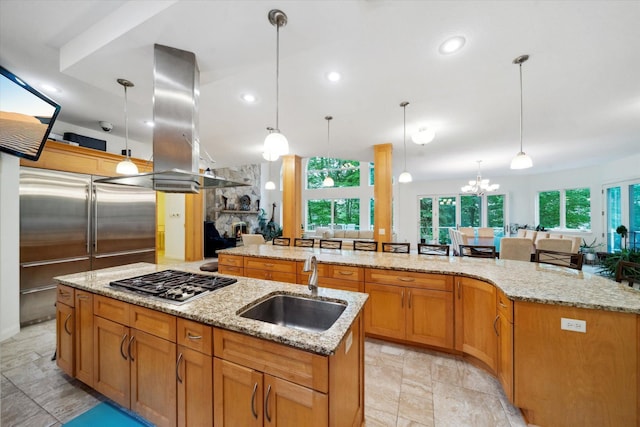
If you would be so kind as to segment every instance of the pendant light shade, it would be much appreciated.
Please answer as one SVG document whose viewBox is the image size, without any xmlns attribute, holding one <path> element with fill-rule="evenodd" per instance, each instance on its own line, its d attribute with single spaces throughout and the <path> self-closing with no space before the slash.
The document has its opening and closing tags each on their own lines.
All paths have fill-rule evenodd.
<svg viewBox="0 0 640 427">
<path fill-rule="evenodd" d="M 124 87 L 124 109 L 125 131 L 125 149 L 126 155 L 125 159 L 118 163 L 116 167 L 116 173 L 124 175 L 134 175 L 139 173 L 138 169 L 136 165 L 131 161 L 130 156 L 130 152 L 128 148 L 128 125 L 127 102 L 127 88 L 135 86 L 131 81 L 124 79 L 117 79 L 117 82 Z"/>
<path fill-rule="evenodd" d="M 265 184 L 265 190 L 274 190 L 276 189 L 276 185 L 275 184 L 271 179 L 271 163 L 269 163 L 268 166 L 268 180 Z"/>
<path fill-rule="evenodd" d="M 526 62 L 529 58 L 529 55 L 521 55 L 513 60 L 513 63 L 519 65 L 520 85 L 520 150 L 516 156 L 512 159 L 510 167 L 512 169 L 524 169 L 531 168 L 533 165 L 532 159 L 523 151 L 523 100 L 522 77 L 522 63 Z"/>
<path fill-rule="evenodd" d="M 329 161 L 330 157 L 330 121 L 334 118 L 331 116 L 325 116 L 325 120 L 327 121 L 327 162 Z M 322 186 L 325 187 L 332 187 L 335 185 L 334 181 L 329 175 L 329 171 L 327 168 L 327 172 L 326 176 L 323 181 Z"/>
<path fill-rule="evenodd" d="M 268 14 L 269 22 L 276 27 L 277 38 L 276 49 L 276 123 L 275 128 L 271 129 L 264 142 L 264 148 L 263 157 L 268 161 L 275 161 L 281 156 L 289 153 L 289 146 L 287 138 L 279 131 L 279 31 L 281 27 L 287 25 L 288 19 L 285 13 L 277 9 L 273 9 Z"/>
<path fill-rule="evenodd" d="M 408 183 L 412 182 L 412 178 L 411 174 L 407 171 L 406 162 L 406 106 L 410 103 L 405 101 L 400 104 L 403 109 L 403 135 L 404 157 L 404 171 L 399 175 L 398 180 L 399 183 Z"/>
<path fill-rule="evenodd" d="M 412 135 L 412 140 L 415 144 L 424 145 L 429 143 L 433 141 L 435 137 L 435 132 L 432 128 L 426 127 L 422 127 L 418 131 Z"/>
</svg>

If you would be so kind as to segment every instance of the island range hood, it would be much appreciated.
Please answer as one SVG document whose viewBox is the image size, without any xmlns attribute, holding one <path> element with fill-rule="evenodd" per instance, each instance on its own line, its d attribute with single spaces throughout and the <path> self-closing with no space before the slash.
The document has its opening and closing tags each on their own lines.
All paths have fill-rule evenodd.
<svg viewBox="0 0 640 427">
<path fill-rule="evenodd" d="M 149 188 L 158 191 L 174 193 L 198 193 L 200 189 L 245 186 L 250 185 L 238 176 L 230 180 L 215 176 L 212 172 L 200 173 L 199 168 L 200 153 L 199 142 L 199 71 L 194 53 L 170 47 L 156 44 L 154 48 L 153 146 L 153 172 L 104 178 L 95 181 L 100 182 Z"/>
</svg>

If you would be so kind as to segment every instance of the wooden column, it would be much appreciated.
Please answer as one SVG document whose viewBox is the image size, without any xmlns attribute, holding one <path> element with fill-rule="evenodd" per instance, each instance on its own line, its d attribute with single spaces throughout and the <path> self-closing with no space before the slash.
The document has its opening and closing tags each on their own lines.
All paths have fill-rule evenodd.
<svg viewBox="0 0 640 427">
<path fill-rule="evenodd" d="M 201 192 L 197 194 L 185 194 L 185 261 L 198 261 L 203 259 L 204 232 L 203 205 L 203 191 L 201 188 Z"/>
<path fill-rule="evenodd" d="M 380 243 L 392 241 L 392 177 L 393 173 L 392 160 L 392 154 L 393 148 L 391 143 L 374 145 L 374 221 L 375 225 L 374 232 L 374 239 Z M 381 244 L 377 247 L 381 250 Z"/>
<path fill-rule="evenodd" d="M 302 200 L 302 168 L 301 157 L 294 155 L 283 156 L 283 174 L 282 211 L 282 219 L 283 236 L 292 238 L 301 237 L 302 211 L 303 211 Z"/>
</svg>

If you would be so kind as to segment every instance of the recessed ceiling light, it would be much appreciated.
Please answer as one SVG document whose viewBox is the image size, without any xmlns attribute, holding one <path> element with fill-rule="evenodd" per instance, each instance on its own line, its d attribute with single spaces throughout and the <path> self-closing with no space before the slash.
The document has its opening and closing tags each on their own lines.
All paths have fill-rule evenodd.
<svg viewBox="0 0 640 427">
<path fill-rule="evenodd" d="M 451 54 L 456 52 L 462 48 L 465 44 L 466 40 L 463 36 L 455 36 L 445 40 L 440 46 L 438 51 L 442 54 Z"/>
<path fill-rule="evenodd" d="M 253 94 L 247 93 L 241 95 L 241 99 L 247 103 L 253 103 L 256 101 L 256 97 Z"/>
<path fill-rule="evenodd" d="M 152 127 L 152 129 L 155 125 L 153 121 L 148 120 L 144 122 L 148 127 Z"/>
<path fill-rule="evenodd" d="M 328 73 L 327 74 L 326 76 L 328 80 L 332 82 L 336 82 L 340 80 L 341 78 L 341 74 L 335 71 L 333 71 Z"/>
<path fill-rule="evenodd" d="M 46 84 L 42 84 L 41 87 L 45 90 L 51 92 L 57 93 L 61 91 L 57 88 L 53 86 Z"/>
</svg>

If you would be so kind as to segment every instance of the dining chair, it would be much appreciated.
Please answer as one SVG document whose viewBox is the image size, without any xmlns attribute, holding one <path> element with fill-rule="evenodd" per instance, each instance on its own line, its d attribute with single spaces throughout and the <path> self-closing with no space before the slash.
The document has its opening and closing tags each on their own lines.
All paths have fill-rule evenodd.
<svg viewBox="0 0 640 427">
<path fill-rule="evenodd" d="M 448 245 L 430 244 L 424 244 L 420 243 L 422 244 L 418 244 L 418 254 L 427 255 L 432 255 L 449 256 L 450 249 Z"/>
<path fill-rule="evenodd" d="M 294 246 L 297 247 L 313 247 L 315 242 L 314 239 L 306 238 L 294 238 Z"/>
<path fill-rule="evenodd" d="M 573 242 L 567 239 L 549 238 L 544 238 L 536 241 L 536 249 L 547 250 L 553 251 L 570 253 L 572 248 Z"/>
<path fill-rule="evenodd" d="M 616 282 L 620 282 L 627 281 L 629 286 L 632 287 L 634 283 L 640 283 L 640 263 L 637 263 L 629 261 L 619 261 L 616 269 L 616 273 L 615 278 Z"/>
<path fill-rule="evenodd" d="M 475 237 L 475 232 L 473 227 L 459 227 L 458 230 L 461 233 L 466 236 L 473 237 Z"/>
<path fill-rule="evenodd" d="M 289 246 L 290 244 L 291 239 L 288 237 L 274 237 L 273 240 L 273 245 L 278 246 Z"/>
<path fill-rule="evenodd" d="M 410 251 L 410 243 L 401 243 L 387 242 L 383 242 L 382 245 L 382 251 L 384 252 L 401 253 L 407 253 L 407 255 Z"/>
<path fill-rule="evenodd" d="M 319 243 L 319 247 L 322 249 L 341 249 L 342 247 L 342 240 L 326 239 L 320 239 Z"/>
<path fill-rule="evenodd" d="M 550 264 L 567 267 L 578 270 L 582 270 L 583 260 L 583 253 L 577 253 L 565 252 L 541 249 L 536 249 L 535 261 L 538 263 Z"/>
<path fill-rule="evenodd" d="M 479 227 L 478 230 L 478 237 L 494 237 L 494 229 L 491 227 Z"/>
<path fill-rule="evenodd" d="M 496 251 L 495 246 L 491 245 L 460 245 L 459 248 L 460 256 L 465 257 L 491 258 L 496 258 Z"/>
<path fill-rule="evenodd" d="M 368 241 L 354 240 L 353 243 L 353 250 L 356 251 L 377 251 L 378 247 L 378 242 L 376 241 Z"/>
<path fill-rule="evenodd" d="M 532 242 L 530 239 L 523 237 L 504 237 L 500 239 L 500 249 L 499 258 L 504 259 L 526 261 L 531 261 L 534 253 L 534 247 Z"/>
<path fill-rule="evenodd" d="M 260 234 L 243 234 L 241 235 L 242 241 L 244 246 L 264 244 L 265 242 L 264 236 Z"/>
</svg>

